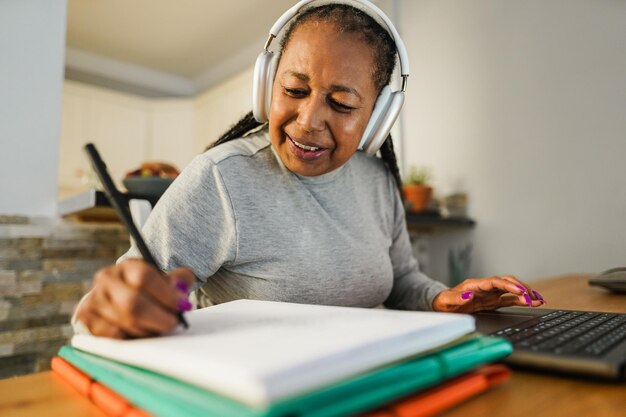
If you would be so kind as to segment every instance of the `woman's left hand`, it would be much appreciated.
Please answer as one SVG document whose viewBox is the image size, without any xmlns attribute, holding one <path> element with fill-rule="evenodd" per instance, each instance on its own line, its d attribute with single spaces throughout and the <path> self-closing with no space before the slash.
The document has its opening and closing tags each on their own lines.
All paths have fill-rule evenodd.
<svg viewBox="0 0 626 417">
<path fill-rule="evenodd" d="M 501 307 L 520 306 L 537 307 L 543 305 L 545 301 L 542 296 L 528 285 L 509 275 L 509 276 L 478 278 L 468 279 L 454 287 L 439 293 L 432 302 L 433 311 L 464 313 L 470 313 L 485 310 L 493 310 Z"/>
</svg>

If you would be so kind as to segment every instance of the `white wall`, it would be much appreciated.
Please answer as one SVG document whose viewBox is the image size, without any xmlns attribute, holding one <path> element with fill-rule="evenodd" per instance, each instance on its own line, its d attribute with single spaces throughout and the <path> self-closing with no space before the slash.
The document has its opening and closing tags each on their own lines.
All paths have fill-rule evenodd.
<svg viewBox="0 0 626 417">
<path fill-rule="evenodd" d="M 197 97 L 195 101 L 196 121 L 196 134 L 193 148 L 199 153 L 215 141 L 243 116 L 251 110 L 252 96 L 252 86 L 253 62 L 250 67 L 226 81 L 206 91 Z"/>
<path fill-rule="evenodd" d="M 53 216 L 56 212 L 58 152 L 66 13 L 66 0 L 1 0 L 0 6 L 0 214 L 14 214 L 30 216 Z"/>
<path fill-rule="evenodd" d="M 406 152 L 404 156 L 409 163 L 432 166 L 435 177 L 435 186 L 439 192 L 467 191 L 470 198 L 470 215 L 478 221 L 473 235 L 475 247 L 473 275 L 512 273 L 528 279 L 574 271 L 591 272 L 626 263 L 626 52 L 626 2 L 619 0 L 479 0 L 470 2 L 447 0 L 402 0 L 400 23 L 411 61 L 411 74 L 404 112 Z"/>
<path fill-rule="evenodd" d="M 243 115 L 251 109 L 252 66 L 243 72 L 194 98 L 184 99 L 151 99 L 123 93 L 73 81 L 65 81 L 63 87 L 63 107 L 61 129 L 59 176 L 59 195 L 64 198 L 80 192 L 94 185 L 88 181 L 96 179 L 82 148 L 86 142 L 94 142 L 107 164 L 110 173 L 120 188 L 122 179 L 127 171 L 138 167 L 141 162 L 148 160 L 170 162 L 182 170 L 194 156 L 202 152 Z"/>
<path fill-rule="evenodd" d="M 96 179 L 83 149 L 85 143 L 94 142 L 106 163 L 111 176 L 119 183 L 125 172 L 137 166 L 140 161 L 146 159 L 147 151 L 146 139 L 150 121 L 150 102 L 146 99 L 73 82 L 65 81 L 63 89 L 63 106 L 61 130 L 59 176 L 59 184 L 62 196 L 74 193 L 80 189 L 88 188 L 88 184 L 81 183 L 89 176 Z"/>
</svg>

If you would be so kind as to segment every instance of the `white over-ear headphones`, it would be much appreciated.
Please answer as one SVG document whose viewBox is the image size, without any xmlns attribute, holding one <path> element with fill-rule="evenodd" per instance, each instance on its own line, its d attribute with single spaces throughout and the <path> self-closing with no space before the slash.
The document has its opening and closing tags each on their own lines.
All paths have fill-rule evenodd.
<svg viewBox="0 0 626 417">
<path fill-rule="evenodd" d="M 378 97 L 367 125 L 358 147 L 369 155 L 374 155 L 381 147 L 399 114 L 404 101 L 404 94 L 409 74 L 409 61 L 405 46 L 397 31 L 387 16 L 377 7 L 367 0 L 354 0 L 350 1 L 334 1 L 325 3 L 344 3 L 352 5 L 364 11 L 378 22 L 391 35 L 395 42 L 400 64 L 400 72 L 402 79 L 401 91 L 392 92 L 390 86 L 385 86 Z M 285 12 L 273 25 L 263 50 L 256 60 L 253 78 L 253 100 L 252 107 L 254 116 L 256 120 L 263 123 L 268 121 L 273 83 L 279 54 L 269 50 L 270 44 L 284 26 L 303 8 L 316 0 L 302 0 Z"/>
</svg>

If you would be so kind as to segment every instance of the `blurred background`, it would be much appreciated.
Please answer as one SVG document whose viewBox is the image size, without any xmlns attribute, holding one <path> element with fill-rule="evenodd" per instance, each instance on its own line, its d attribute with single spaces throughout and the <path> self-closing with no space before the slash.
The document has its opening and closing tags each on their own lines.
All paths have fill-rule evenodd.
<svg viewBox="0 0 626 417">
<path fill-rule="evenodd" d="M 435 278 L 451 283 L 451 267 L 464 276 L 514 274 L 525 281 L 572 272 L 591 273 L 626 264 L 626 24 L 625 0 L 382 0 L 374 2 L 395 22 L 408 50 L 411 66 L 405 106 L 393 132 L 403 174 L 416 167 L 429 170 L 434 204 L 454 195 L 473 226 L 419 229 L 412 237 L 423 268 Z M 0 7 L 0 295 L 0 358 L 16 372 L 40 368 L 33 352 L 52 351 L 69 332 L 65 321 L 88 284 L 92 270 L 115 259 L 127 246 L 127 237 L 119 225 L 60 221 L 62 204 L 95 185 L 81 146 L 90 141 L 97 144 L 117 182 L 145 161 L 166 161 L 181 169 L 250 109 L 252 68 L 273 22 L 296 1 L 108 0 L 1 0 Z"/>
</svg>

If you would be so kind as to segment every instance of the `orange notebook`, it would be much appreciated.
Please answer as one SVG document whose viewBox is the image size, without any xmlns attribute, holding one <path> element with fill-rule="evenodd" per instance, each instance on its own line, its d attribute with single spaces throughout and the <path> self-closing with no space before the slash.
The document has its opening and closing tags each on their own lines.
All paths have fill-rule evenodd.
<svg viewBox="0 0 626 417">
<path fill-rule="evenodd" d="M 127 402 L 123 397 L 107 388 L 103 385 L 93 380 L 87 375 L 63 359 L 57 356 L 52 359 L 51 364 L 51 369 L 78 391 L 82 395 L 88 397 L 93 403 L 107 414 L 113 417 L 152 417 L 151 415 Z"/>
<path fill-rule="evenodd" d="M 361 417 L 428 417 L 433 416 L 462 402 L 494 386 L 507 380 L 510 376 L 510 371 L 503 365 L 485 365 L 469 373 L 460 376 L 440 385 L 395 402 L 383 408 L 361 415 Z M 107 388 L 103 385 L 93 380 L 87 375 L 60 357 L 53 357 L 51 364 L 52 370 L 58 374 L 82 395 L 87 397 L 98 407 L 112 417 L 152 417 L 151 415 L 127 402 L 125 398 Z"/>
<path fill-rule="evenodd" d="M 510 376 L 510 371 L 505 365 L 486 365 L 466 374 L 462 375 L 435 387 L 418 393 L 403 400 L 399 400 L 383 408 L 361 415 L 361 417 L 431 417 L 487 390 L 495 385 L 505 382 Z"/>
</svg>

